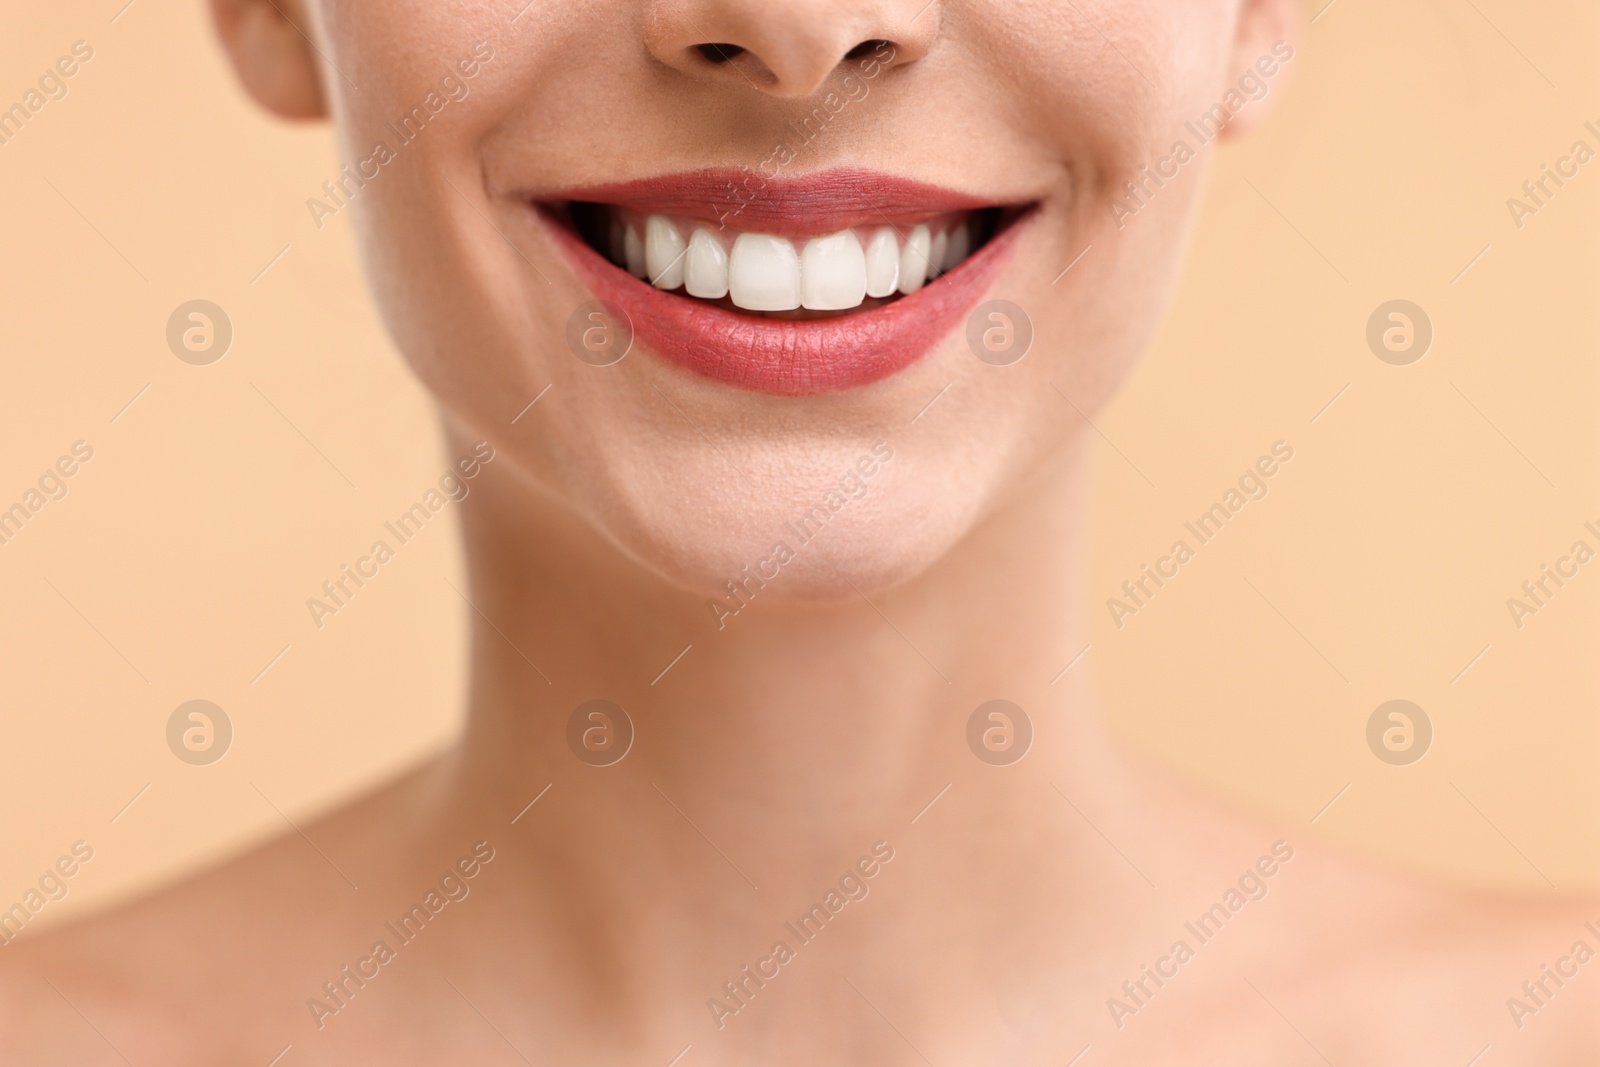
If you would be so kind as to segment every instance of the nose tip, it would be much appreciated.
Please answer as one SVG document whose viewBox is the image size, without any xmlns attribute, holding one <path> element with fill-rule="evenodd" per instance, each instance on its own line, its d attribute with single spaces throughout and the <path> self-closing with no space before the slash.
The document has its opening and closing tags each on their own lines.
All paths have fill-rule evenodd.
<svg viewBox="0 0 1600 1067">
<path fill-rule="evenodd" d="M 807 97 L 816 92 L 843 63 L 855 59 L 887 66 L 903 66 L 917 61 L 928 51 L 939 27 L 939 0 L 887 0 L 854 4 L 837 0 L 660 0 L 651 4 L 646 19 L 646 46 L 656 59 L 682 73 L 703 80 L 719 80 L 777 97 Z"/>
</svg>

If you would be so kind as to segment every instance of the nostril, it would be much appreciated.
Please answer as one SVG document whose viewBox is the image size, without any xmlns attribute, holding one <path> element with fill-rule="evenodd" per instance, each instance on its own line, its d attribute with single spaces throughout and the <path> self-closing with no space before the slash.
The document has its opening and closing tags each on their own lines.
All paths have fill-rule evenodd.
<svg viewBox="0 0 1600 1067">
<path fill-rule="evenodd" d="M 747 50 L 744 47 L 727 43 L 703 43 L 693 47 L 707 60 L 716 64 L 725 63 Z"/>
<path fill-rule="evenodd" d="M 845 59 L 857 59 L 890 43 L 882 39 L 868 39 L 858 44 L 846 53 Z"/>
</svg>

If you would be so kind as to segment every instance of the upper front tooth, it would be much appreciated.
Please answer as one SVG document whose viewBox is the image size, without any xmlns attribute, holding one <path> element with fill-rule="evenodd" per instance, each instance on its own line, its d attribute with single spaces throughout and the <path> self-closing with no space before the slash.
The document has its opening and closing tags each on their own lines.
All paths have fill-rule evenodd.
<svg viewBox="0 0 1600 1067">
<path fill-rule="evenodd" d="M 814 310 L 842 310 L 859 306 L 866 295 L 866 269 L 863 249 L 853 230 L 846 229 L 825 237 L 814 238 L 807 242 L 801 257 L 801 302 L 803 307 Z"/>
<path fill-rule="evenodd" d="M 636 277 L 643 278 L 647 276 L 645 250 L 636 228 L 631 224 L 626 227 L 624 238 L 624 256 L 626 269 Z"/>
<path fill-rule="evenodd" d="M 928 276 L 930 280 L 943 271 L 949 240 L 947 233 L 942 230 L 933 237 L 929 255 Z"/>
<path fill-rule="evenodd" d="M 688 295 L 702 298 L 715 299 L 727 296 L 729 289 L 729 267 L 728 254 L 716 236 L 707 227 L 697 227 L 691 237 L 685 259 L 684 284 Z"/>
<path fill-rule="evenodd" d="M 650 215 L 646 221 L 645 258 L 652 285 L 665 290 L 675 289 L 684 284 L 684 256 L 687 246 L 676 225 L 663 215 Z"/>
<path fill-rule="evenodd" d="M 917 224 L 912 230 L 900 254 L 898 287 L 902 294 L 913 294 L 922 287 L 930 271 L 930 231 L 926 224 Z"/>
<path fill-rule="evenodd" d="M 742 309 L 769 311 L 795 310 L 801 306 L 801 265 L 792 243 L 785 238 L 766 234 L 742 233 L 735 240 L 729 260 L 729 292 L 733 303 Z"/>
<path fill-rule="evenodd" d="M 882 226 L 875 231 L 869 242 L 865 251 L 866 295 L 877 298 L 890 296 L 896 291 L 900 273 L 900 255 L 898 241 L 894 229 L 889 226 Z"/>
</svg>

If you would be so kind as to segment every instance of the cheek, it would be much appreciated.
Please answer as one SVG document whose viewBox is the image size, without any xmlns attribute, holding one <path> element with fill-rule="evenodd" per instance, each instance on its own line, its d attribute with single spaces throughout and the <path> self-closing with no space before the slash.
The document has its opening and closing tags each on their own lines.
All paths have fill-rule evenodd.
<svg viewBox="0 0 1600 1067">
<path fill-rule="evenodd" d="M 570 22 L 583 16 L 563 6 L 536 2 L 513 28 L 510 21 L 527 2 L 478 4 L 464 14 L 459 6 L 404 0 L 398 7 L 346 2 L 326 4 L 326 31 L 336 46 L 331 60 L 358 80 L 362 92 L 352 92 L 339 75 L 331 73 L 342 162 L 355 172 L 360 162 L 374 159 L 360 173 L 371 176 L 326 226 L 354 225 L 365 272 L 386 326 L 406 359 L 449 410 L 492 440 L 506 435 L 517 412 L 557 376 L 553 391 L 571 391 L 582 368 L 566 351 L 564 336 L 568 315 L 591 296 L 577 287 L 517 206 L 485 192 L 479 151 L 507 116 L 558 97 L 563 71 L 554 57 L 569 54 Z M 448 101 L 415 136 L 401 122 L 432 92 Z M 450 100 L 439 85 L 452 72 L 467 89 L 464 99 Z M 465 58 L 477 64 L 476 74 L 466 79 L 456 67 Z M 480 58 L 484 42 L 494 51 L 491 59 Z M 373 152 L 380 143 L 387 151 L 387 163 Z M 536 24 L 541 34 L 514 33 Z"/>
</svg>

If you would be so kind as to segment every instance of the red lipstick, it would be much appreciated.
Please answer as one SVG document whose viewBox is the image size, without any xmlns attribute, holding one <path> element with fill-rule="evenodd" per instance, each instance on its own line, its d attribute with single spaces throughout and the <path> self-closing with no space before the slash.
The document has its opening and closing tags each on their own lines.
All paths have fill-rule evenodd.
<svg viewBox="0 0 1600 1067">
<path fill-rule="evenodd" d="M 954 212 L 997 206 L 995 202 L 902 177 L 854 168 L 839 168 L 796 177 L 766 177 L 756 170 L 716 168 L 564 191 L 552 199 L 610 204 L 641 211 L 697 218 L 738 230 L 792 236 L 824 234 L 849 226 L 896 223 Z"/>
<path fill-rule="evenodd" d="M 855 169 L 839 169 L 793 178 L 766 178 L 752 171 L 709 170 L 564 191 L 532 202 L 577 276 L 597 297 L 621 307 L 630 318 L 637 341 L 662 358 L 701 375 L 736 386 L 781 396 L 805 396 L 841 391 L 875 382 L 915 362 L 962 323 L 1007 263 L 1026 213 L 1004 205 L 907 179 Z M 575 203 L 606 205 L 632 214 L 669 215 L 718 232 L 724 241 L 739 233 L 801 238 L 846 230 L 891 227 L 902 237 L 919 223 L 956 212 L 1001 208 L 1002 225 L 981 246 L 921 287 L 826 317 L 777 318 L 659 288 L 611 261 L 581 236 L 566 207 Z M 935 263 L 945 241 L 935 240 Z"/>
</svg>

